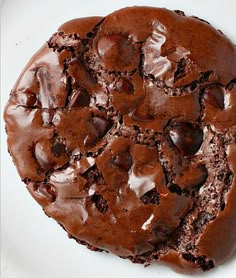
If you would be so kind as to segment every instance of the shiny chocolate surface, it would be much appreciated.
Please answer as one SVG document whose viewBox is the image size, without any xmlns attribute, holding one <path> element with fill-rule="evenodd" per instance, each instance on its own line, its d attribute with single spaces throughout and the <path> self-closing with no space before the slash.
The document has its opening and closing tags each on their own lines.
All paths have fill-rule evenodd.
<svg viewBox="0 0 236 278">
<path fill-rule="evenodd" d="M 198 269 L 207 270 L 224 261 L 236 248 L 235 186 L 236 168 L 235 150 L 236 142 L 236 48 L 226 37 L 206 23 L 182 13 L 157 8 L 133 7 L 117 11 L 104 18 L 96 17 L 76 19 L 63 24 L 44 46 L 35 54 L 23 71 L 15 85 L 5 109 L 5 117 L 9 150 L 21 178 L 25 182 L 30 193 L 43 208 L 46 213 L 64 227 L 70 236 L 92 247 L 112 252 L 118 256 L 130 258 L 133 262 L 148 262 L 159 260 L 190 273 Z M 224 226 L 224 238 L 219 231 L 220 225 Z M 221 244 L 227 246 L 221 250 Z"/>
</svg>

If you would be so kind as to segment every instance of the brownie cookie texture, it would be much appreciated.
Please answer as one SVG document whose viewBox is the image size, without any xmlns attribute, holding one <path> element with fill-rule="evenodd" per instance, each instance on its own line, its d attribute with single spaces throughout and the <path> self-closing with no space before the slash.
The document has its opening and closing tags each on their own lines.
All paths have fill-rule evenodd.
<svg viewBox="0 0 236 278">
<path fill-rule="evenodd" d="M 154 261 L 166 263 L 177 271 L 189 273 L 200 270 L 208 270 L 228 259 L 236 250 L 236 48 L 221 32 L 216 30 L 206 22 L 195 17 L 187 17 L 183 12 L 149 7 L 132 7 L 117 11 L 105 17 L 92 17 L 72 20 L 62 25 L 43 47 L 34 55 L 16 82 L 5 110 L 5 118 L 9 150 L 21 178 L 36 201 L 40 204 L 47 215 L 53 218 L 78 242 L 95 251 L 109 251 L 132 262 L 149 264 Z"/>
</svg>

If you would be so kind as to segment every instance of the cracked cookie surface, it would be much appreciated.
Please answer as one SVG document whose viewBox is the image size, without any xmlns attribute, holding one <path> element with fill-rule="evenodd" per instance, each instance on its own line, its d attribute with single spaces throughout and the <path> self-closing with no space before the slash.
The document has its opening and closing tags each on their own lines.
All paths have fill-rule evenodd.
<svg viewBox="0 0 236 278">
<path fill-rule="evenodd" d="M 236 243 L 236 48 L 225 36 L 205 22 L 194 17 L 188 17 L 182 12 L 156 8 L 135 7 L 119 10 L 105 17 L 96 17 L 77 19 L 65 23 L 33 57 L 24 70 L 13 88 L 5 112 L 5 117 L 9 151 L 20 175 L 34 199 L 40 204 L 47 215 L 55 219 L 68 233 L 71 238 L 93 250 L 99 251 L 106 250 L 134 262 L 149 264 L 154 261 L 166 262 L 177 271 L 184 272 L 204 271 L 224 262 L 235 251 Z"/>
</svg>

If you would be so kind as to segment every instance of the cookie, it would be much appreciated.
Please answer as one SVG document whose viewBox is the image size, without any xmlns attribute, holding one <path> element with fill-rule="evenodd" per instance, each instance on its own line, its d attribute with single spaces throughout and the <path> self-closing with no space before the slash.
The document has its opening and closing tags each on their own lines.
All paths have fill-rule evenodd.
<svg viewBox="0 0 236 278">
<path fill-rule="evenodd" d="M 45 213 L 56 220 L 67 232 L 69 236 L 94 251 L 108 251 L 137 263 L 149 264 L 157 261 L 168 265 L 177 271 L 189 273 L 208 270 L 228 259 L 236 248 L 236 47 L 223 34 L 201 19 L 187 16 L 182 12 L 150 7 L 130 7 L 115 12 L 105 17 L 92 17 L 72 20 L 62 25 L 32 58 L 23 71 L 13 89 L 5 110 L 5 117 L 9 151 L 17 168 L 19 174 L 33 198 L 41 205 Z"/>
</svg>

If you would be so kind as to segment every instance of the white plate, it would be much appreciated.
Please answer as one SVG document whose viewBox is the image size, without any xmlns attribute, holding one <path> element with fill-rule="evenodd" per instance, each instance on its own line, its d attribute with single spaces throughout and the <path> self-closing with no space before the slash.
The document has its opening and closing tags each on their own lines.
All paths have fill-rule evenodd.
<svg viewBox="0 0 236 278">
<path fill-rule="evenodd" d="M 102 278 L 134 277 L 138 278 L 161 277 L 169 278 L 174 277 L 187 277 L 181 275 L 177 275 L 166 267 L 157 265 L 145 268 L 141 265 L 134 265 L 127 260 L 123 260 L 110 254 L 92 252 L 68 239 L 65 232 L 52 220 L 46 217 L 39 206 L 31 197 L 20 180 L 10 157 L 7 152 L 6 137 L 4 130 L 4 124 L 1 115 L 1 172 L 2 192 L 1 196 L 2 216 L 2 278 L 72 278 L 76 277 L 87 278 L 95 277 Z M 20 0 L 2 0 L 2 34 L 1 43 L 2 49 L 1 104 L 2 110 L 7 100 L 9 93 L 22 69 L 29 59 L 56 30 L 63 22 L 73 18 L 95 15 L 105 15 L 114 10 L 125 6 L 142 5 L 165 7 L 172 9 L 182 9 L 189 15 L 193 14 L 207 20 L 220 29 L 236 43 L 235 20 L 236 0 L 200 0 L 196 1 L 182 0 L 161 0 L 157 1 L 139 0 L 121 0 L 117 1 L 97 0 Z M 229 278 L 234 277 L 236 270 L 236 257 L 224 265 L 212 271 L 193 277 L 211 277 L 218 278 L 223 276 Z"/>
</svg>

